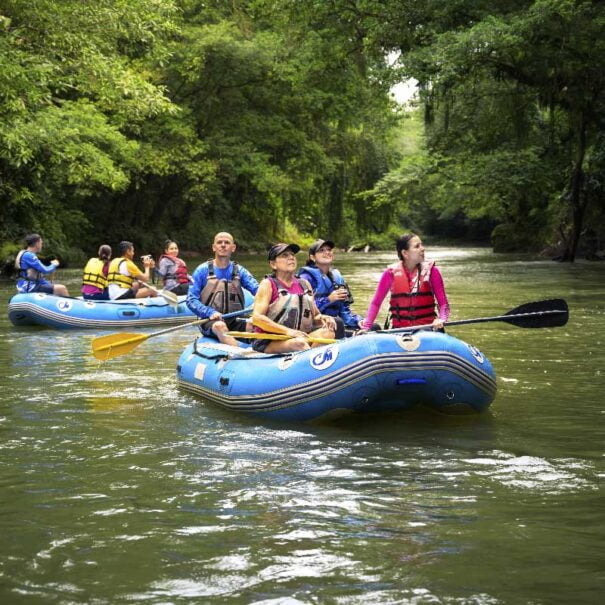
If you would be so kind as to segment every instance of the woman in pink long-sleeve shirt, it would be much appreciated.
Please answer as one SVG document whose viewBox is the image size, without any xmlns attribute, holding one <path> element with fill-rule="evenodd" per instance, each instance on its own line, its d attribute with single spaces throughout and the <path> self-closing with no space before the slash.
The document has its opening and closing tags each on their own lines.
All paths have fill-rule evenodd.
<svg viewBox="0 0 605 605">
<path fill-rule="evenodd" d="M 400 261 L 388 267 L 381 277 L 365 317 L 363 328 L 369 331 L 377 315 L 387 292 L 391 291 L 390 312 L 394 327 L 405 327 L 417 325 L 432 325 L 433 329 L 442 329 L 450 314 L 449 305 L 440 271 L 432 262 L 425 262 L 425 250 L 421 239 L 413 233 L 401 236 L 397 242 L 397 251 Z M 438 308 L 438 315 L 434 311 L 435 303 Z"/>
</svg>

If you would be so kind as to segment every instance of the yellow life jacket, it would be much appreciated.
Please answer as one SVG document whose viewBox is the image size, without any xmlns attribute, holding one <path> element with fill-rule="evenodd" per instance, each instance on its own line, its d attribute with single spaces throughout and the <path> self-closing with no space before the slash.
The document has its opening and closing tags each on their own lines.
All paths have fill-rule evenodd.
<svg viewBox="0 0 605 605">
<path fill-rule="evenodd" d="M 90 258 L 84 269 L 83 276 L 83 285 L 88 285 L 104 290 L 108 284 L 108 280 L 103 271 L 105 265 L 104 261 L 98 258 Z"/>
<path fill-rule="evenodd" d="M 119 257 L 111 260 L 108 272 L 107 281 L 108 284 L 116 284 L 123 288 L 130 289 L 134 281 L 134 277 L 129 275 L 125 275 L 119 272 L 121 264 L 128 261 L 125 257 Z"/>
</svg>

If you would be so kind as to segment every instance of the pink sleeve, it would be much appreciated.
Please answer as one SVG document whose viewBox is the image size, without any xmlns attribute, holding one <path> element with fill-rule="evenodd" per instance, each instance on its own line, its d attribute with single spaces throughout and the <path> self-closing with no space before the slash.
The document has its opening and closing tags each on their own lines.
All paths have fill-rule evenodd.
<svg viewBox="0 0 605 605">
<path fill-rule="evenodd" d="M 381 305 L 387 293 L 390 289 L 393 281 L 393 272 L 388 268 L 381 277 L 372 300 L 368 308 L 363 324 L 363 329 L 369 330 L 372 326 L 380 310 Z"/>
<path fill-rule="evenodd" d="M 430 284 L 437 302 L 439 311 L 439 319 L 445 322 L 449 319 L 450 313 L 450 308 L 446 293 L 442 276 L 439 270 L 436 266 L 433 266 L 430 277 Z"/>
</svg>

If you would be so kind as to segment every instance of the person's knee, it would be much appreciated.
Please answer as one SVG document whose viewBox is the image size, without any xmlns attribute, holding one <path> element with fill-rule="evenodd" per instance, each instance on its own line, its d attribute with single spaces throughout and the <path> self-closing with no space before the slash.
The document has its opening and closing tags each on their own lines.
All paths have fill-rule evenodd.
<svg viewBox="0 0 605 605">
<path fill-rule="evenodd" d="M 296 337 L 288 341 L 290 346 L 290 350 L 295 351 L 302 351 L 307 350 L 311 347 L 308 342 L 305 338 L 300 337 Z"/>
<path fill-rule="evenodd" d="M 227 332 L 228 330 L 226 323 L 223 321 L 217 321 L 217 322 L 213 324 L 212 329 L 215 334 Z"/>
</svg>

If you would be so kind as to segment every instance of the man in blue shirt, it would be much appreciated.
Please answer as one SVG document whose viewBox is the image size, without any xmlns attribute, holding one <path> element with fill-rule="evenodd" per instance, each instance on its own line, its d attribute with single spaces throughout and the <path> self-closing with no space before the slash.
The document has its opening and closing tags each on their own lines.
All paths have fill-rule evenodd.
<svg viewBox="0 0 605 605">
<path fill-rule="evenodd" d="M 236 249 L 236 245 L 231 234 L 224 232 L 220 232 L 215 235 L 212 248 L 214 255 L 213 259 L 199 265 L 194 272 L 187 296 L 186 303 L 190 310 L 202 319 L 212 320 L 202 327 L 202 333 L 207 336 L 214 335 L 221 343 L 239 347 L 239 342 L 234 338 L 225 334 L 230 330 L 245 331 L 245 321 L 236 317 L 225 322 L 222 318 L 223 314 L 239 311 L 245 308 L 245 300 L 244 289 L 254 295 L 258 289 L 258 282 L 247 269 L 230 260 Z"/>
<path fill-rule="evenodd" d="M 15 260 L 15 267 L 18 273 L 17 290 L 21 293 L 28 293 L 39 292 L 67 297 L 69 296 L 66 286 L 59 284 L 53 284 L 41 276 L 47 274 L 54 272 L 59 265 L 59 261 L 55 259 L 51 261 L 50 265 L 45 265 L 39 260 L 37 255 L 42 250 L 43 244 L 42 237 L 38 234 L 34 233 L 25 236 L 26 249 L 20 251 Z"/>
</svg>

